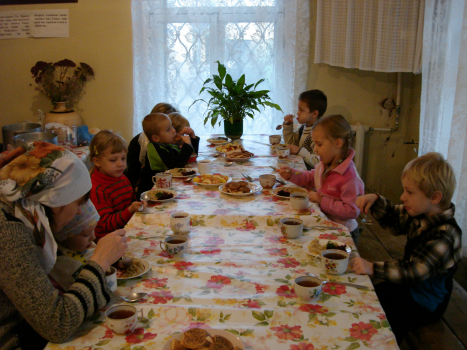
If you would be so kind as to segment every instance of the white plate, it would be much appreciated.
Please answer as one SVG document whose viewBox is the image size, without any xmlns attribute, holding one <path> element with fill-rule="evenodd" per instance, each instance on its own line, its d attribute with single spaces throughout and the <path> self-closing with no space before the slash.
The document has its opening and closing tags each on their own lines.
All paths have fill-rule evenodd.
<svg viewBox="0 0 467 350">
<path fill-rule="evenodd" d="M 225 183 L 213 184 L 209 184 L 201 183 L 193 182 L 197 185 L 208 188 L 218 188 L 219 186 L 224 184 Z M 229 178 L 225 181 L 228 182 L 232 180 L 231 177 L 227 177 Z"/>
<path fill-rule="evenodd" d="M 139 260 L 144 266 L 144 271 L 141 273 L 137 275 L 129 277 L 124 278 L 118 277 L 117 276 L 117 280 L 126 280 L 135 278 L 141 276 L 145 274 L 150 270 L 151 266 L 149 262 L 150 261 L 148 261 L 144 259 L 134 258 L 134 260 Z"/>
<path fill-rule="evenodd" d="M 229 141 L 227 140 L 218 139 L 214 138 L 209 138 L 211 139 L 207 139 L 207 143 L 208 142 L 214 145 L 223 145 L 229 143 Z"/>
<path fill-rule="evenodd" d="M 173 168 L 175 169 L 171 169 L 164 172 L 172 174 L 172 177 L 175 178 L 182 178 L 180 179 L 186 178 L 193 177 L 197 175 L 196 169 L 190 168 Z M 182 176 L 181 171 L 195 171 L 195 174 L 189 175 L 183 175 Z"/>
<path fill-rule="evenodd" d="M 241 158 L 231 158 L 227 155 L 225 155 L 225 159 L 228 161 L 235 162 L 245 162 L 251 159 L 253 157 Z"/>
<path fill-rule="evenodd" d="M 308 255 L 315 256 L 320 255 L 315 253 L 317 252 L 311 252 L 310 250 L 310 246 L 314 240 L 307 242 L 303 245 L 303 249 Z M 326 240 L 326 245 L 328 241 L 341 245 L 345 244 L 345 243 L 335 240 Z M 350 254 L 352 250 L 350 246 L 346 245 L 346 252 Z M 327 249 L 325 247 L 321 252 Z"/>
<path fill-rule="evenodd" d="M 178 194 L 176 191 L 167 189 L 155 189 L 151 190 L 144 193 L 147 193 L 153 198 L 153 193 L 155 196 L 155 193 L 164 192 L 172 193 L 173 195 L 173 197 L 169 199 L 160 200 L 156 199 L 150 199 L 149 201 L 154 202 L 161 202 L 161 203 L 170 201 L 176 198 Z"/>
<path fill-rule="evenodd" d="M 210 336 L 215 336 L 217 335 L 222 336 L 231 342 L 234 348 L 237 347 L 242 350 L 246 350 L 242 342 L 238 337 L 231 333 L 223 330 L 211 329 L 206 329 L 206 330 Z M 163 350 L 171 350 L 172 348 L 172 343 L 173 339 L 177 340 L 182 341 L 184 337 L 184 333 L 177 333 L 179 334 L 175 334 L 171 335 L 171 339 L 168 340 L 164 345 L 162 349 Z"/>
<path fill-rule="evenodd" d="M 224 190 L 224 186 L 227 184 L 223 184 L 219 187 L 219 191 L 227 195 L 234 196 L 246 196 L 251 195 L 260 191 L 263 189 L 261 186 L 253 183 L 249 183 L 248 186 L 251 190 L 251 192 L 249 193 L 230 193 Z"/>
<path fill-rule="evenodd" d="M 284 186 L 280 187 L 277 187 L 272 190 L 273 195 L 274 195 L 277 197 L 284 199 L 290 199 L 290 195 L 289 197 L 279 195 L 278 192 L 282 190 L 285 190 L 290 193 L 300 192 L 304 193 L 308 193 L 309 192 L 305 189 L 300 187 L 292 186 Z"/>
</svg>

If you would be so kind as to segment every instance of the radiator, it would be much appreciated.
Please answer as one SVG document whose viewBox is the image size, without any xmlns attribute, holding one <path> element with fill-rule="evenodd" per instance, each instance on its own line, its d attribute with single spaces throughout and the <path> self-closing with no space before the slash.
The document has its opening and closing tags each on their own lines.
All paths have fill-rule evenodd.
<svg viewBox="0 0 467 350">
<path fill-rule="evenodd" d="M 351 125 L 352 129 L 355 133 L 354 147 L 355 151 L 355 155 L 354 162 L 356 166 L 358 172 L 360 176 L 362 176 L 364 147 L 365 139 L 365 134 L 370 128 L 359 123 L 358 123 L 357 124 Z"/>
</svg>

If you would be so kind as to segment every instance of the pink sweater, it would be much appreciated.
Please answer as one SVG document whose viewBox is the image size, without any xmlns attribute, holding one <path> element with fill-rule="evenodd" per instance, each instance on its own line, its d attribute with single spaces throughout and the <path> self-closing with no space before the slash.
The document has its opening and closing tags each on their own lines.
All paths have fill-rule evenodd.
<svg viewBox="0 0 467 350">
<path fill-rule="evenodd" d="M 355 203 L 357 196 L 364 194 L 364 184 L 360 177 L 352 160 L 355 154 L 354 149 L 349 149 L 349 155 L 345 160 L 330 172 L 323 182 L 322 181 L 325 166 L 323 161 L 316 165 L 315 169 L 308 171 L 304 171 L 299 175 L 293 175 L 289 181 L 303 187 L 314 188 L 322 197 L 322 201 L 320 205 L 321 210 L 327 215 L 329 219 L 344 225 L 351 231 L 355 230 L 359 226 L 355 219 L 359 216 L 360 212 Z"/>
</svg>

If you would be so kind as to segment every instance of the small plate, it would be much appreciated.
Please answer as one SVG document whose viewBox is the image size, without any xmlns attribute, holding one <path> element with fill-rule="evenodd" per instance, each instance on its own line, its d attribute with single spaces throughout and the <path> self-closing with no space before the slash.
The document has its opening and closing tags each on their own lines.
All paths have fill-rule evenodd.
<svg viewBox="0 0 467 350">
<path fill-rule="evenodd" d="M 314 256 L 320 255 L 322 251 L 326 250 L 326 248 L 322 249 L 317 247 L 317 242 L 319 242 L 318 238 L 315 239 L 305 243 L 303 246 L 303 250 L 309 255 Z M 344 243 L 336 240 L 323 240 L 326 241 L 326 245 L 329 241 L 331 242 L 340 245 L 346 244 Z M 352 250 L 350 246 L 346 245 L 346 252 L 350 254 Z"/>
<path fill-rule="evenodd" d="M 222 336 L 231 342 L 234 348 L 237 347 L 241 350 L 245 350 L 245 348 L 242 342 L 238 337 L 231 333 L 223 330 L 213 329 L 208 328 L 210 329 L 205 329 L 210 336 Z M 177 333 L 179 334 L 175 334 L 171 335 L 171 339 L 168 340 L 164 345 L 162 349 L 163 350 L 170 350 L 172 349 L 172 345 L 173 339 L 177 340 L 182 341 L 184 337 L 184 333 Z"/>
<path fill-rule="evenodd" d="M 238 197 L 251 195 L 256 193 L 262 190 L 263 188 L 259 185 L 253 183 L 249 183 L 248 186 L 251 190 L 251 192 L 249 193 L 230 193 L 224 190 L 224 188 L 225 184 L 223 184 L 219 187 L 219 191 L 227 195 L 234 196 L 238 196 Z"/>
<path fill-rule="evenodd" d="M 180 179 L 186 178 L 193 177 L 197 175 L 196 169 L 190 168 L 173 168 L 175 169 L 171 169 L 164 172 L 172 174 L 172 177 L 175 178 L 182 178 Z M 183 171 L 195 171 L 195 174 L 189 175 L 182 175 L 181 172 Z"/>
<path fill-rule="evenodd" d="M 284 190 L 285 190 L 290 193 L 300 192 L 304 193 L 308 193 L 309 192 L 305 189 L 300 187 L 292 186 L 283 186 L 281 187 L 277 187 L 273 189 L 272 190 L 273 195 L 274 195 L 279 198 L 286 199 L 290 199 L 290 196 L 282 196 L 278 194 L 279 191 Z"/>
<path fill-rule="evenodd" d="M 229 142 L 227 138 L 227 140 L 214 138 L 210 138 L 206 140 L 208 141 L 206 142 L 208 142 L 214 145 L 222 145 L 230 143 Z"/>
<path fill-rule="evenodd" d="M 130 277 L 120 278 L 122 277 L 117 277 L 117 280 L 125 280 L 132 279 L 138 277 L 139 277 L 145 274 L 150 270 L 151 266 L 149 262 L 150 261 L 144 260 L 146 259 L 132 258 L 135 260 L 139 260 L 144 266 L 144 271 L 139 274 Z"/>
<path fill-rule="evenodd" d="M 241 153 L 241 150 L 234 150 L 236 151 L 226 152 L 224 155 L 224 156 L 227 161 L 234 162 L 245 162 L 251 159 L 254 156 L 239 158 L 235 158 L 231 157 L 231 155 L 237 153 Z"/>
<path fill-rule="evenodd" d="M 176 191 L 162 188 L 163 189 L 154 189 L 143 193 L 148 193 L 151 199 L 148 201 L 155 202 L 159 202 L 161 203 L 170 201 L 176 198 L 178 194 Z M 165 192 L 173 194 L 173 198 L 160 200 L 155 197 L 155 193 Z"/>
</svg>

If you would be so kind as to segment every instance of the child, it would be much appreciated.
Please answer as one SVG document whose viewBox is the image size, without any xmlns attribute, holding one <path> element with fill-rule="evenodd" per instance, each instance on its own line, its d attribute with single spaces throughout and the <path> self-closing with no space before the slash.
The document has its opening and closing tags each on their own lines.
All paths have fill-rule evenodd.
<svg viewBox="0 0 467 350">
<path fill-rule="evenodd" d="M 81 214 L 77 215 L 65 226 L 57 233 L 54 236 L 58 243 L 57 258 L 55 265 L 49 275 L 53 283 L 58 284 L 59 290 L 66 292 L 75 281 L 86 261 L 91 257 L 94 252 L 93 246 L 95 237 L 94 230 L 99 220 L 99 216 L 94 206 L 91 201 L 87 201 L 81 208 Z"/>
<path fill-rule="evenodd" d="M 175 138 L 176 142 L 180 145 L 182 146 L 181 141 L 180 135 L 185 134 L 189 135 L 193 142 L 193 139 L 197 139 L 197 145 L 199 145 L 199 137 L 196 136 L 194 131 L 195 130 L 191 129 L 189 121 L 178 112 L 173 112 L 168 114 L 169 118 L 171 119 L 172 125 L 175 130 L 177 134 Z"/>
<path fill-rule="evenodd" d="M 139 182 L 137 195 L 139 196 L 144 192 L 149 190 L 153 187 L 153 183 L 152 179 L 155 174 L 166 170 L 185 166 L 192 153 L 197 153 L 199 144 L 199 139 L 191 128 L 186 127 L 181 131 L 185 134 L 178 135 L 172 125 L 171 119 L 167 115 L 160 113 L 154 113 L 146 116 L 143 121 L 143 131 L 150 141 L 147 150 L 147 154 Z M 181 140 L 182 146 L 181 148 L 175 145 L 178 139 Z"/>
<path fill-rule="evenodd" d="M 297 117 L 298 123 L 303 125 L 295 133 L 293 130 L 293 115 L 288 115 L 284 117 L 283 130 L 283 138 L 289 149 L 291 154 L 299 154 L 304 160 L 308 170 L 312 169 L 315 165 L 319 163 L 319 157 L 313 152 L 314 146 L 311 136 L 311 129 L 318 119 L 323 116 L 327 108 L 327 97 L 321 90 L 310 90 L 302 93 L 299 96 Z"/>
<path fill-rule="evenodd" d="M 128 167 L 125 172 L 125 174 L 129 180 L 136 193 L 141 170 L 145 160 L 147 150 L 147 146 L 149 141 L 143 131 L 134 137 L 130 142 L 128 148 Z M 157 103 L 154 107 L 150 113 L 162 113 L 167 114 L 177 112 L 177 109 L 168 103 Z"/>
<path fill-rule="evenodd" d="M 98 239 L 102 237 L 108 233 L 124 227 L 131 218 L 133 214 L 143 206 L 143 210 L 148 203 L 144 202 L 135 201 L 135 195 L 128 179 L 123 173 L 126 167 L 127 152 L 126 143 L 119 135 L 115 134 L 108 130 L 103 130 L 94 136 L 90 145 L 90 158 L 94 165 L 91 171 L 92 188 L 90 197 L 100 216 L 95 232 Z"/>
<path fill-rule="evenodd" d="M 364 194 L 364 185 L 357 172 L 353 159 L 355 152 L 351 147 L 353 134 L 350 126 L 342 115 L 331 115 L 318 120 L 312 128 L 311 136 L 314 143 L 314 151 L 320 158 L 320 163 L 311 171 L 300 172 L 288 167 L 280 168 L 278 171 L 283 178 L 301 186 L 315 188 L 316 192 L 311 191 L 309 195 L 310 201 L 318 203 L 322 211 L 332 220 L 345 225 L 349 230 L 356 245 L 358 240 L 359 233 L 358 224 L 356 220 L 360 212 L 355 202 L 357 196 Z"/>
<path fill-rule="evenodd" d="M 382 196 L 370 194 L 357 198 L 356 203 L 366 214 L 371 207 L 372 214 L 382 227 L 390 228 L 394 235 L 408 235 L 403 258 L 398 260 L 371 262 L 356 257 L 352 262 L 352 269 L 358 274 L 364 274 L 385 279 L 384 283 L 376 284 L 375 289 L 398 342 L 401 343 L 406 333 L 411 330 L 436 321 L 442 316 L 449 302 L 453 284 L 453 275 L 461 259 L 461 231 L 454 218 L 455 207 L 451 200 L 456 184 L 454 173 L 450 164 L 446 162 L 441 154 L 432 152 L 417 158 L 407 164 L 402 174 L 403 193 L 400 198 L 403 204 L 396 206 Z"/>
</svg>

